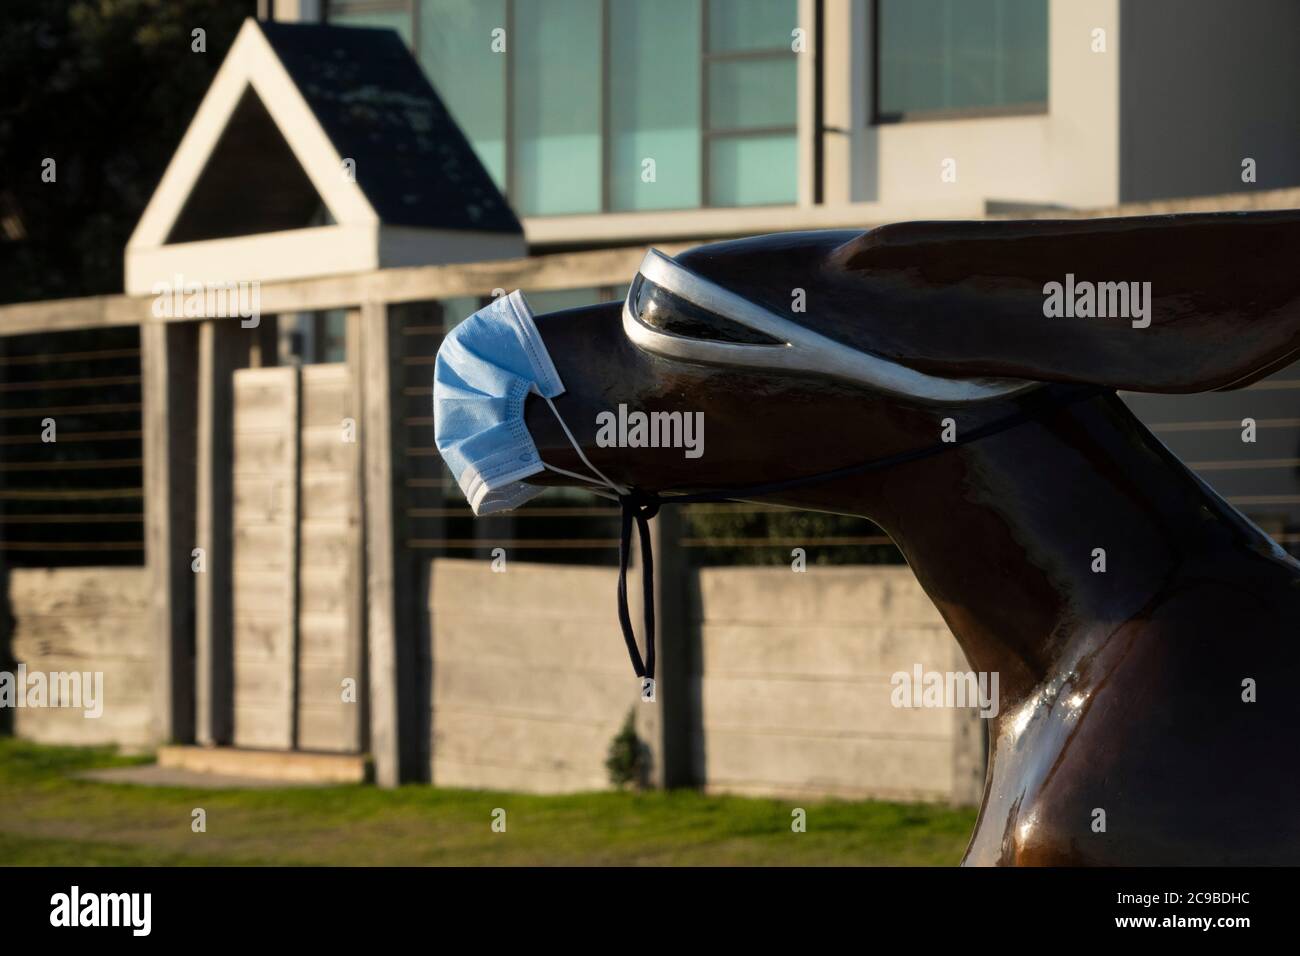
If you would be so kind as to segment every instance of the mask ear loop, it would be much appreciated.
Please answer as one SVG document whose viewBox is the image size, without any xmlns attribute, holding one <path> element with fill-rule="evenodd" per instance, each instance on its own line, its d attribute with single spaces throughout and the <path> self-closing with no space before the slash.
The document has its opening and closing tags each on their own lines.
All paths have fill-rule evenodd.
<svg viewBox="0 0 1300 956">
<path fill-rule="evenodd" d="M 593 484 L 601 484 L 613 490 L 619 498 L 631 493 L 630 489 L 614 482 L 592 464 L 585 454 L 550 397 L 542 396 L 558 421 L 572 446 L 583 462 L 601 481 L 595 482 L 590 476 L 586 476 L 542 462 L 544 467 L 557 473 Z"/>
<path fill-rule="evenodd" d="M 632 493 L 631 489 L 610 480 L 609 476 L 591 463 L 591 459 L 582 452 L 582 446 L 577 444 L 577 440 L 569 429 L 554 401 L 542 395 L 555 418 L 564 430 L 564 435 L 577 453 L 577 457 L 582 459 L 582 464 L 589 468 L 594 475 L 599 477 L 599 481 L 592 480 L 590 475 L 580 475 L 575 471 L 569 471 L 565 468 L 557 468 L 552 464 L 542 463 L 542 467 L 559 475 L 565 475 L 592 485 L 602 484 L 620 498 Z"/>
<path fill-rule="evenodd" d="M 641 496 L 609 479 L 589 460 L 550 398 L 542 395 L 560 424 L 572 446 L 584 463 L 614 495 L 591 489 L 594 493 L 619 501 L 621 509 L 618 588 L 617 593 L 619 622 L 634 670 L 641 682 L 641 700 L 655 702 L 655 629 L 652 544 L 649 534 L 648 522 L 658 511 L 659 503 L 648 496 Z M 627 573 L 630 560 L 631 533 L 634 524 L 638 532 L 642 565 L 644 623 L 646 638 L 646 654 L 644 660 L 638 648 L 630 618 L 627 593 Z M 599 483 L 589 477 L 541 462 L 546 469 L 595 485 Z"/>
</svg>

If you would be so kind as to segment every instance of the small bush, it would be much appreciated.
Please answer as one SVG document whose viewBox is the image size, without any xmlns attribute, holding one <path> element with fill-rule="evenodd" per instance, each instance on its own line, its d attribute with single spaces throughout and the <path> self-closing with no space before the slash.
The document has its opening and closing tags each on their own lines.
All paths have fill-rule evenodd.
<svg viewBox="0 0 1300 956">
<path fill-rule="evenodd" d="M 611 741 L 606 762 L 605 763 L 612 785 L 621 789 L 632 786 L 643 787 L 647 781 L 649 766 L 649 747 L 636 735 L 635 724 L 635 709 L 629 711 L 624 723 L 618 734 Z"/>
</svg>

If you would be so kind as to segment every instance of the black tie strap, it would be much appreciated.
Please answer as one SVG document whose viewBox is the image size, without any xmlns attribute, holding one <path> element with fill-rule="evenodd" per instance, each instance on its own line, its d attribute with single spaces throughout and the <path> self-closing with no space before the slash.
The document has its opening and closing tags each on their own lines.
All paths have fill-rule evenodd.
<svg viewBox="0 0 1300 956">
<path fill-rule="evenodd" d="M 634 669 L 638 677 L 653 681 L 655 673 L 655 629 L 653 563 L 653 551 L 648 522 L 658 513 L 660 503 L 656 500 L 635 491 L 621 497 L 621 529 L 619 555 L 618 604 L 619 621 Z M 634 521 L 639 536 L 642 574 L 644 622 L 646 651 L 644 661 L 638 648 L 629 613 L 627 591 L 627 573 L 630 560 L 631 535 Z M 653 683 L 648 686 L 649 699 L 653 699 Z M 648 690 L 643 689 L 643 698 Z"/>
<path fill-rule="evenodd" d="M 621 628 L 636 675 L 642 679 L 642 700 L 654 701 L 655 647 L 655 628 L 652 542 L 649 533 L 649 522 L 664 504 L 740 501 L 884 469 L 889 467 L 924 459 L 1002 432 L 1043 416 L 1046 412 L 1092 398 L 1109 391 L 1097 385 L 1064 386 L 1052 392 L 1032 393 L 1021 401 L 1016 411 L 965 432 L 950 442 L 943 442 L 842 468 L 787 480 L 750 485 L 724 490 L 664 496 L 635 489 L 619 495 L 621 510 L 621 528 L 619 554 L 618 613 Z M 638 647 L 628 608 L 626 577 L 630 560 L 631 535 L 634 521 L 640 538 L 646 651 L 644 662 Z"/>
</svg>

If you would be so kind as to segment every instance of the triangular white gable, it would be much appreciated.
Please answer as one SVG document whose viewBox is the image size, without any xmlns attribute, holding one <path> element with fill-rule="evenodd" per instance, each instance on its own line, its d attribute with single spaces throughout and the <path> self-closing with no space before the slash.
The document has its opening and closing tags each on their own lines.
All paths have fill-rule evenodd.
<svg viewBox="0 0 1300 956">
<path fill-rule="evenodd" d="M 250 19 L 242 26 L 126 246 L 126 292 L 145 295 L 180 278 L 187 283 L 283 280 L 408 265 L 489 260 L 526 255 L 522 236 L 385 226 L 358 184 L 346 174 L 339 153 L 256 22 Z M 167 238 L 248 88 L 256 93 L 331 215 L 335 224 L 228 238 L 168 244 Z"/>
</svg>

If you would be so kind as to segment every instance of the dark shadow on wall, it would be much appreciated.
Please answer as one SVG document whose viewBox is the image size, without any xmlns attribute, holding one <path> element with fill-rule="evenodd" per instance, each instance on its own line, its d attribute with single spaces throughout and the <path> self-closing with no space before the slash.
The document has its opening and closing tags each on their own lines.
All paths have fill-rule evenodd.
<svg viewBox="0 0 1300 956">
<path fill-rule="evenodd" d="M 685 755 L 685 766 L 678 768 L 679 777 L 674 783 L 701 789 L 706 782 L 706 737 L 703 726 L 703 696 L 702 692 L 703 670 L 703 603 L 700 591 L 700 575 L 694 572 L 687 579 L 687 612 L 690 625 L 686 630 L 685 664 L 689 678 L 686 682 L 686 699 L 683 709 L 687 724 L 690 743 Z"/>
<path fill-rule="evenodd" d="M 12 651 L 12 637 L 15 620 L 12 613 L 9 596 L 9 569 L 0 556 L 0 672 L 12 672 L 16 669 Z M 13 734 L 13 709 L 8 707 L 0 707 L 0 735 L 8 736 Z"/>
<path fill-rule="evenodd" d="M 417 648 L 414 656 L 416 661 L 416 699 L 418 703 L 415 714 L 417 736 L 419 743 L 418 763 L 413 776 L 416 781 L 437 784 L 433 778 L 432 765 L 434 744 L 433 699 L 434 662 L 432 658 L 432 644 L 433 626 L 431 605 L 433 560 L 418 561 L 416 576 L 418 584 L 417 590 L 419 627 L 417 633 Z"/>
</svg>

